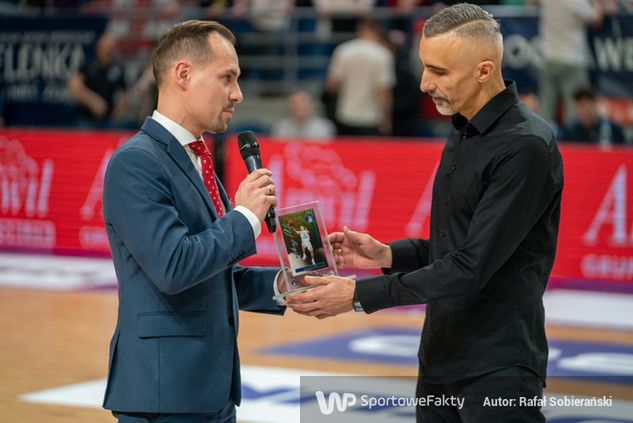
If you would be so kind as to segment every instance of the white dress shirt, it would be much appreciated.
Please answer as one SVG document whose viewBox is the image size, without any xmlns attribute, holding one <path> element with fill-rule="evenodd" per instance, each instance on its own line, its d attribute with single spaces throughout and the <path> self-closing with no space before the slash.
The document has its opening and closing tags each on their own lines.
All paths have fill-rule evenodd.
<svg viewBox="0 0 633 423">
<path fill-rule="evenodd" d="M 188 145 L 198 139 L 185 128 L 155 110 L 153 113 L 152 118 L 161 125 L 178 140 L 178 141 L 184 148 L 191 161 L 201 178 L 202 180 L 202 168 L 200 158 L 196 156 Z M 261 233 L 261 223 L 255 214 L 250 210 L 244 206 L 238 205 L 233 209 L 244 215 L 247 219 L 252 227 L 255 238 L 257 238 Z"/>
</svg>

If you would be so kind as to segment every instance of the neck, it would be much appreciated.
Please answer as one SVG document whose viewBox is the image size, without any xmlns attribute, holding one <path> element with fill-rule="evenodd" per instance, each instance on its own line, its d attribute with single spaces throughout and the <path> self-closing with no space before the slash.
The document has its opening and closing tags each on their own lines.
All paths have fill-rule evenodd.
<svg viewBox="0 0 633 423">
<path fill-rule="evenodd" d="M 182 105 L 185 103 L 167 94 L 161 93 L 159 96 L 156 110 L 163 115 L 186 129 L 197 138 L 201 137 L 202 130 L 191 125 L 187 119 L 187 111 Z"/>
<path fill-rule="evenodd" d="M 498 76 L 492 80 L 482 88 L 470 107 L 460 113 L 470 121 L 488 102 L 506 88 L 505 84 L 502 77 Z"/>
</svg>

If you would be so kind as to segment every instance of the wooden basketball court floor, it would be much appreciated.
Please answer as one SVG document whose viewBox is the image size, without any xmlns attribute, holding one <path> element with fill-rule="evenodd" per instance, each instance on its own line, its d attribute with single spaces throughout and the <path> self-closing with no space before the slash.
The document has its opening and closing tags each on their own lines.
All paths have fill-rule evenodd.
<svg viewBox="0 0 633 423">
<path fill-rule="evenodd" d="M 23 394 L 104 378 L 107 370 L 108 345 L 116 320 L 117 298 L 115 289 L 62 290 L 26 288 L 6 286 L 0 288 L 0 422 L 50 423 L 83 422 L 110 422 L 115 421 L 107 411 L 94 407 L 81 407 L 23 401 Z M 239 343 L 243 365 L 290 369 L 310 370 L 361 375 L 416 376 L 416 366 L 373 362 L 364 362 L 309 356 L 261 354 L 263 348 L 302 341 L 306 341 L 380 327 L 394 327 L 419 331 L 423 317 L 422 312 L 381 312 L 370 315 L 351 313 L 320 321 L 295 314 L 290 311 L 283 317 L 246 313 L 241 314 Z M 629 327 L 587 327 L 572 325 L 548 324 L 547 329 L 549 340 L 597 343 L 608 345 L 633 346 L 633 330 Z M 633 386 L 583 380 L 574 378 L 550 381 L 547 391 L 592 396 L 612 395 L 614 400 L 633 401 Z M 627 422 L 633 415 L 629 414 L 620 420 L 590 420 L 594 422 Z M 629 367 L 629 375 L 633 375 L 633 367 Z"/>
</svg>

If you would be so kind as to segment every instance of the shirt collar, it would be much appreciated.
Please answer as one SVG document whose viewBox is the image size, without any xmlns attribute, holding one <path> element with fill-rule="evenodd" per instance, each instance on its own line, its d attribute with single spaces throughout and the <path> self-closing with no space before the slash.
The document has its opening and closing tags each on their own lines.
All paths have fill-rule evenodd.
<svg viewBox="0 0 633 423">
<path fill-rule="evenodd" d="M 489 101 L 484 106 L 473 118 L 470 122 L 462 115 L 457 113 L 452 116 L 452 123 L 455 129 L 468 137 L 478 134 L 482 134 L 488 130 L 507 110 L 519 101 L 519 97 L 517 91 L 515 81 L 504 81 L 506 88 L 496 95 Z"/>
<path fill-rule="evenodd" d="M 186 129 L 172 120 L 168 118 L 156 110 L 153 111 L 152 118 L 170 132 L 178 141 L 181 145 L 185 146 L 192 142 L 198 139 L 193 135 Z"/>
</svg>

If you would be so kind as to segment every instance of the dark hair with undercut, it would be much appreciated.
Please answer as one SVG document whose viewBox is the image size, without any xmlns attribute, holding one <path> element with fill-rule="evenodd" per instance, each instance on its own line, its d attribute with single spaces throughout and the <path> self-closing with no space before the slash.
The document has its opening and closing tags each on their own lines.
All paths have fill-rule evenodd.
<svg viewBox="0 0 633 423">
<path fill-rule="evenodd" d="M 173 62 L 180 59 L 185 58 L 197 63 L 208 63 L 213 57 L 213 53 L 208 42 L 208 38 L 209 34 L 215 33 L 229 41 L 233 46 L 237 42 L 233 33 L 227 28 L 221 24 L 215 21 L 211 21 L 189 20 L 182 23 L 178 24 L 161 36 L 153 53 L 152 57 L 153 73 L 158 87 L 160 87 L 165 73 Z"/>
<path fill-rule="evenodd" d="M 499 40 L 501 35 L 499 22 L 488 12 L 476 5 L 467 3 L 459 3 L 441 10 L 426 21 L 423 31 L 424 37 L 430 38 L 435 36 L 453 31 L 458 35 L 463 37 L 486 38 L 495 41 Z"/>
</svg>

